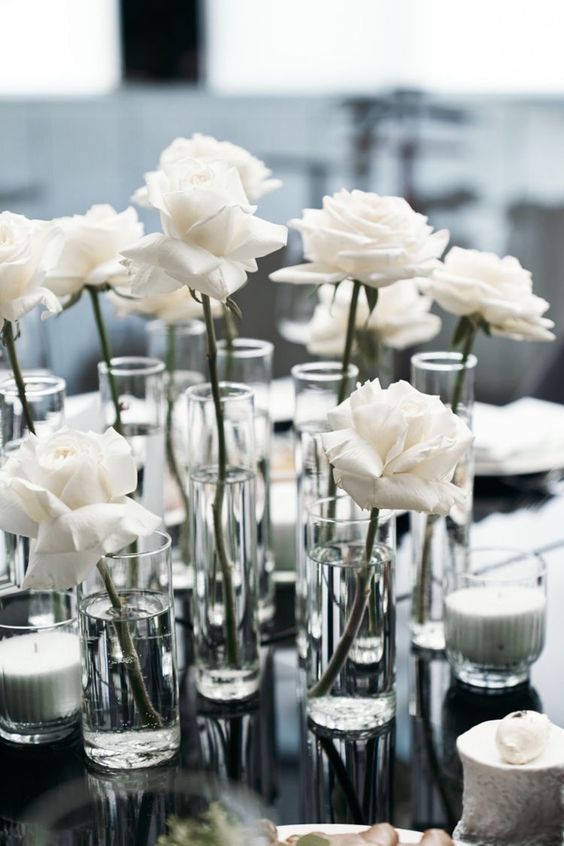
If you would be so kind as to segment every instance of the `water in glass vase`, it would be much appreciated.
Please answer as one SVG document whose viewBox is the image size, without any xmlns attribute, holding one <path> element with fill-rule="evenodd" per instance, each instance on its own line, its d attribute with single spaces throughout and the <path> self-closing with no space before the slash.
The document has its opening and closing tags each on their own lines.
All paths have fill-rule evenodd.
<svg viewBox="0 0 564 846">
<path fill-rule="evenodd" d="M 134 497 L 145 507 L 157 514 L 162 516 L 164 507 L 163 496 L 163 478 L 165 462 L 165 436 L 162 427 L 152 424 L 122 423 L 122 433 L 130 445 L 137 465 L 138 473 L 137 489 Z"/>
<path fill-rule="evenodd" d="M 146 767 L 166 761 L 174 755 L 179 746 L 178 693 L 174 655 L 174 628 L 173 610 L 167 597 L 158 591 L 140 590 L 119 590 L 124 609 L 118 615 L 106 593 L 95 593 L 85 598 L 81 604 L 80 620 L 83 652 L 83 694 L 82 723 L 85 748 L 89 759 L 103 768 L 122 769 Z M 158 715 L 158 722 L 148 717 L 140 707 L 133 688 L 132 668 L 137 663 L 146 700 Z M 128 655 L 124 645 L 128 640 L 133 648 Z M 124 638 L 124 630 L 130 635 Z"/>
<path fill-rule="evenodd" d="M 244 699 L 258 691 L 259 667 L 256 603 L 256 553 L 255 474 L 246 468 L 228 467 L 224 488 L 221 529 L 226 555 L 223 565 L 217 554 L 213 515 L 217 486 L 217 467 L 194 470 L 190 476 L 191 530 L 195 571 L 194 615 L 195 652 L 198 691 L 208 698 L 224 701 Z"/>
<path fill-rule="evenodd" d="M 307 608 L 307 642 L 306 673 L 308 693 L 308 716 L 315 724 L 331 731 L 369 733 L 393 719 L 395 711 L 394 599 L 390 549 L 381 545 L 375 546 L 370 566 L 363 566 L 364 542 L 352 541 L 348 543 L 336 542 L 318 545 L 310 550 L 307 560 L 308 589 Z M 349 635 L 344 661 L 330 682 L 326 674 L 335 652 L 342 648 Z M 351 619 L 356 619 L 356 625 L 351 629 Z"/>
</svg>

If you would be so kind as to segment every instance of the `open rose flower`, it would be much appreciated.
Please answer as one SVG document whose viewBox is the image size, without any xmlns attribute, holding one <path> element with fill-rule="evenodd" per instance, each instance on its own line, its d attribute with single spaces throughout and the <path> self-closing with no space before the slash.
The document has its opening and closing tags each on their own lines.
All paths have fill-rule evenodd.
<svg viewBox="0 0 564 846">
<path fill-rule="evenodd" d="M 100 287 L 107 284 L 114 285 L 124 284 L 127 273 L 121 261 L 121 251 L 143 236 L 143 225 L 138 219 L 137 213 L 131 206 L 119 214 L 110 205 L 94 205 L 84 214 L 58 219 L 54 222 L 62 230 L 64 237 L 64 244 L 58 263 L 49 274 L 47 283 L 50 289 L 59 297 L 65 297 L 79 293 L 86 286 Z"/>
<path fill-rule="evenodd" d="M 29 564 L 24 583 L 25 588 L 67 589 L 82 581 L 103 555 L 119 551 L 140 537 L 150 535 L 160 524 L 160 519 L 126 495 L 135 490 L 137 482 L 136 464 L 127 441 L 111 428 L 101 435 L 65 429 L 41 439 L 31 435 L 8 460 L 0 472 L 0 528 L 5 531 L 31 538 Z"/>
<path fill-rule="evenodd" d="M 202 305 L 195 299 L 187 288 L 180 288 L 167 294 L 140 297 L 132 296 L 129 291 L 125 293 L 112 291 L 108 292 L 108 297 L 120 317 L 126 317 L 130 315 L 137 315 L 156 318 L 167 325 L 172 325 L 195 319 L 202 319 L 203 315 Z M 212 311 L 217 318 L 221 315 L 221 305 L 213 299 L 212 304 Z"/>
<path fill-rule="evenodd" d="M 285 245 L 287 235 L 285 227 L 270 223 L 254 216 L 255 209 L 249 204 L 237 170 L 221 162 L 205 164 L 185 159 L 170 172 L 160 171 L 147 175 L 148 203 L 160 212 L 163 234 L 148 235 L 136 244 L 122 251 L 130 270 L 132 292 L 141 295 L 165 294 L 184 286 L 221 301 L 225 300 L 246 282 L 248 273 L 257 270 L 256 258 L 264 256 Z"/>
<path fill-rule="evenodd" d="M 472 442 L 472 434 L 464 422 L 441 402 L 438 397 L 422 394 L 409 384 L 400 380 L 384 390 L 377 379 L 363 385 L 327 416 L 332 431 L 321 435 L 323 446 L 332 465 L 336 484 L 347 492 L 362 509 L 403 509 L 446 515 L 454 505 L 463 502 L 464 492 L 451 482 L 456 465 Z"/>
<path fill-rule="evenodd" d="M 322 209 L 305 209 L 302 219 L 290 221 L 289 225 L 302 233 L 306 263 L 281 269 L 270 275 L 274 281 L 307 284 L 335 283 L 347 278 L 351 278 L 369 287 L 381 288 L 401 279 L 428 276 L 434 269 L 447 244 L 449 235 L 445 229 L 434 233 L 425 216 L 414 211 L 404 199 L 355 190 L 343 190 L 333 195 L 324 197 Z"/>
<path fill-rule="evenodd" d="M 45 284 L 46 271 L 55 258 L 60 247 L 60 233 L 54 225 L 43 221 L 28 219 L 21 215 L 5 211 L 0 214 L 0 319 L 14 323 L 39 305 L 43 305 L 49 313 L 58 313 L 62 308 L 57 298 Z"/>
<path fill-rule="evenodd" d="M 170 171 L 185 159 L 197 160 L 204 164 L 221 161 L 237 170 L 244 190 L 249 201 L 254 202 L 264 195 L 282 186 L 281 180 L 271 178 L 273 172 L 259 159 L 243 148 L 227 141 L 220 141 L 211 136 L 196 133 L 189 138 L 178 137 L 162 152 L 159 163 L 159 170 Z M 142 206 L 150 206 L 147 186 L 143 186 L 134 193 L 132 200 Z"/>
<path fill-rule="evenodd" d="M 473 318 L 485 322 L 491 334 L 517 340 L 548 341 L 554 340 L 554 334 L 550 331 L 554 326 L 553 321 L 542 316 L 550 306 L 548 302 L 532 293 L 532 274 L 522 267 L 519 261 L 511 255 L 501 258 L 492 253 L 453 247 L 446 256 L 443 266 L 438 268 L 424 283 L 424 290 L 447 311 L 457 316 Z"/>
<path fill-rule="evenodd" d="M 439 317 L 430 313 L 431 299 L 420 294 L 415 280 L 402 280 L 379 291 L 377 305 L 370 315 L 364 290 L 360 291 L 355 323 L 356 329 L 373 334 L 377 343 L 390 348 L 401 350 L 430 340 L 437 335 L 441 327 L 441 321 Z M 353 283 L 344 280 L 335 291 L 334 286 L 324 285 L 318 290 L 319 303 L 307 328 L 307 349 L 311 354 L 330 357 L 343 355 Z"/>
</svg>

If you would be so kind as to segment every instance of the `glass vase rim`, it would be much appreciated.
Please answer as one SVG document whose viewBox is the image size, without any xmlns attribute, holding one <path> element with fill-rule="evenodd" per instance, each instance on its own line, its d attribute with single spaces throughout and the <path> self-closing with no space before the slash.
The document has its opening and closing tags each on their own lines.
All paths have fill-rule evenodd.
<svg viewBox="0 0 564 846">
<path fill-rule="evenodd" d="M 336 361 L 325 361 L 321 362 L 308 362 L 294 365 L 291 369 L 291 377 L 296 380 L 324 382 L 333 382 L 342 377 L 342 362 Z M 347 373 L 345 378 L 357 378 L 359 374 L 359 368 L 353 362 L 349 363 Z"/>
<path fill-rule="evenodd" d="M 273 355 L 274 351 L 274 344 L 267 340 L 243 337 L 237 337 L 231 342 L 234 348 L 240 347 L 234 351 L 229 349 L 226 339 L 222 339 L 217 342 L 217 349 L 219 355 L 230 354 L 235 358 L 260 358 Z"/>
<path fill-rule="evenodd" d="M 32 373 L 28 374 L 24 371 L 23 376 L 25 389 L 28 396 L 28 387 L 32 389 L 29 393 L 30 397 L 34 398 L 54 395 L 66 391 L 66 382 L 64 378 L 54 375 L 49 374 L 43 375 Z M 6 396 L 15 397 L 19 396 L 16 380 L 13 376 L 8 376 L 0 382 L 0 393 Z"/>
<path fill-rule="evenodd" d="M 17 591 L 9 594 L 1 598 L 0 604 L 7 600 L 18 599 L 23 598 L 27 595 L 46 595 L 52 597 L 56 594 L 68 598 L 71 602 L 71 616 L 64 620 L 48 623 L 43 623 L 22 625 L 6 624 L 0 621 L 0 636 L 3 632 L 12 631 L 20 633 L 29 633 L 45 631 L 52 631 L 63 627 L 67 627 L 78 620 L 76 608 L 72 612 L 73 604 L 73 598 L 72 594 L 65 590 L 35 589 L 31 588 Z"/>
<path fill-rule="evenodd" d="M 159 538 L 162 543 L 156 548 L 139 552 L 128 552 L 126 547 L 120 551 L 106 554 L 102 557 L 110 562 L 118 560 L 137 560 L 161 554 L 171 549 L 172 541 L 171 536 L 164 530 L 157 529 L 143 539 Z"/>
<path fill-rule="evenodd" d="M 369 509 L 362 509 L 357 505 L 361 511 L 366 512 L 366 516 L 356 517 L 351 517 L 325 516 L 315 511 L 316 507 L 322 508 L 326 504 L 333 502 L 344 501 L 348 499 L 354 501 L 347 492 L 343 492 L 330 497 L 322 497 L 317 499 L 306 508 L 307 515 L 308 519 L 326 525 L 332 524 L 345 525 L 360 525 L 369 523 L 371 517 Z M 379 512 L 379 526 L 383 525 L 389 521 L 397 512 L 393 509 L 381 509 Z"/>
<path fill-rule="evenodd" d="M 145 376 L 158 375 L 164 372 L 165 368 L 164 362 L 160 359 L 154 357 L 140 356 L 122 356 L 110 358 L 110 368 L 105 361 L 98 362 L 98 367 L 99 371 L 102 375 L 106 375 L 110 369 L 112 375 L 135 376 Z"/>
<path fill-rule="evenodd" d="M 477 572 L 471 571 L 460 572 L 459 577 L 469 585 L 478 583 L 505 584 L 516 584 L 530 581 L 540 577 L 545 579 L 547 572 L 547 565 L 545 560 L 539 552 L 529 549 L 502 545 L 498 546 L 491 546 L 469 547 L 469 561 L 471 562 L 474 555 L 482 553 L 505 553 L 511 555 L 509 559 L 492 564 L 485 564 L 483 569 Z M 497 571 L 513 564 L 517 564 L 520 562 L 533 564 L 532 571 L 529 575 L 507 576 L 499 575 Z"/>
<path fill-rule="evenodd" d="M 413 354 L 411 358 L 411 363 L 414 368 L 431 371 L 444 372 L 449 372 L 465 370 L 473 370 L 476 366 L 478 361 L 476 355 L 470 352 L 463 364 L 463 353 L 456 351 L 438 351 L 434 352 L 426 351 Z"/>
<path fill-rule="evenodd" d="M 197 318 L 189 318 L 180 321 L 169 323 L 157 317 L 146 322 L 145 330 L 151 333 L 156 333 L 160 331 L 166 332 L 170 329 L 179 334 L 188 335 L 204 335 L 206 330 L 204 322 Z"/>
<path fill-rule="evenodd" d="M 220 401 L 242 401 L 254 399 L 255 391 L 249 386 L 243 383 L 227 381 L 222 380 L 218 383 L 220 394 Z M 202 404 L 212 402 L 213 398 L 211 382 L 202 382 L 187 388 L 185 392 L 188 401 L 196 402 Z"/>
</svg>

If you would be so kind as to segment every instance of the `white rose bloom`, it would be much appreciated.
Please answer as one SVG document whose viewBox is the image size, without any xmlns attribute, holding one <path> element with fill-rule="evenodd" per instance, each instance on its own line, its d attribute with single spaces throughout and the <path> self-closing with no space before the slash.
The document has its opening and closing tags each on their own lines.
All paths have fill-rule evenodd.
<svg viewBox="0 0 564 846">
<path fill-rule="evenodd" d="M 186 286 L 218 300 L 223 301 L 246 283 L 247 273 L 257 271 L 256 258 L 264 256 L 285 245 L 287 234 L 285 227 L 267 222 L 254 215 L 255 208 L 249 205 L 237 170 L 220 162 L 205 165 L 193 160 L 184 161 L 170 173 L 159 171 L 147 175 L 148 199 L 151 206 L 159 210 L 164 234 L 151 234 L 122 252 L 128 260 L 133 292 L 140 295 L 164 294 L 181 287 Z"/>
<path fill-rule="evenodd" d="M 29 564 L 24 583 L 24 588 L 67 589 L 81 582 L 104 554 L 117 552 L 138 538 L 152 533 L 160 524 L 160 519 L 126 495 L 136 489 L 137 479 L 136 464 L 127 440 L 110 428 L 102 435 L 65 429 L 41 440 L 32 434 L 8 460 L 0 472 L 0 529 L 31 538 Z"/>
<path fill-rule="evenodd" d="M 128 291 L 123 291 L 124 296 L 115 291 L 109 291 L 108 296 L 120 317 L 126 317 L 130 315 L 138 315 L 156 318 L 166 324 L 171 325 L 185 322 L 190 320 L 203 318 L 203 309 L 201 304 L 195 299 L 187 288 L 183 287 L 166 294 L 141 297 L 135 297 Z M 213 315 L 219 317 L 221 314 L 221 305 L 214 299 L 211 303 Z"/>
<path fill-rule="evenodd" d="M 323 197 L 323 209 L 306 209 L 301 220 L 291 220 L 289 226 L 301 231 L 304 245 L 304 255 L 308 263 L 281 269 L 270 275 L 274 281 L 308 284 L 336 283 L 347 277 L 374 288 L 384 287 L 398 280 L 429 275 L 436 266 L 447 244 L 449 235 L 445 229 L 434 233 L 425 216 L 414 211 L 404 199 L 397 197 L 388 197 L 356 190 L 342 190 L 332 196 Z"/>
<path fill-rule="evenodd" d="M 400 350 L 431 340 L 440 331 L 441 321 L 439 317 L 430 313 L 431 299 L 420 294 L 417 284 L 414 280 L 402 280 L 379 291 L 377 305 L 370 315 L 365 290 L 360 291 L 355 323 L 357 330 L 373 332 L 379 343 L 387 347 Z M 346 280 L 336 289 L 330 285 L 321 286 L 318 292 L 319 300 L 307 329 L 308 336 L 307 349 L 312 355 L 329 356 L 341 356 L 344 350 L 350 303 L 353 284 Z"/>
<path fill-rule="evenodd" d="M 436 397 L 420 393 L 408 383 L 401 381 L 384 390 L 377 379 L 361 386 L 344 402 L 327 415 L 332 431 L 321 435 L 323 446 L 332 465 L 336 484 L 347 492 L 362 509 L 405 509 L 447 515 L 454 504 L 463 504 L 464 492 L 451 482 L 455 468 L 472 442 L 472 435 L 466 424 Z"/>
<path fill-rule="evenodd" d="M 30 220 L 21 215 L 5 211 L 0 214 L 0 319 L 12 322 L 17 321 L 40 304 L 46 308 L 48 313 L 56 313 L 62 310 L 57 298 L 45 285 L 46 270 L 56 257 L 60 244 L 60 233 L 55 225 L 42 221 Z"/>
<path fill-rule="evenodd" d="M 118 285 L 124 283 L 127 273 L 121 261 L 121 250 L 137 241 L 143 234 L 143 225 L 138 219 L 137 212 L 131 206 L 119 214 L 110 205 L 94 205 L 83 215 L 61 218 L 54 221 L 64 234 L 64 246 L 58 262 L 48 276 L 47 284 L 57 296 L 64 297 L 78 293 L 85 286 Z"/>
<path fill-rule="evenodd" d="M 282 186 L 281 180 L 271 178 L 272 172 L 264 163 L 243 148 L 226 141 L 220 141 L 212 137 L 197 133 L 189 138 L 176 138 L 160 155 L 159 169 L 169 171 L 186 159 L 197 160 L 204 164 L 221 160 L 238 171 L 243 188 L 249 201 L 254 202 L 264 195 Z M 150 206 L 147 186 L 143 186 L 134 193 L 132 200 L 142 206 Z"/>
<path fill-rule="evenodd" d="M 430 278 L 424 282 L 424 290 L 447 311 L 458 316 L 476 316 L 483 319 L 488 325 L 492 334 L 518 340 L 550 341 L 555 337 L 550 330 L 554 327 L 554 322 L 542 316 L 550 306 L 548 302 L 532 293 L 532 274 L 522 267 L 519 261 L 511 256 L 500 258 L 492 253 L 453 247 L 446 256 L 443 266 L 437 269 Z"/>
</svg>

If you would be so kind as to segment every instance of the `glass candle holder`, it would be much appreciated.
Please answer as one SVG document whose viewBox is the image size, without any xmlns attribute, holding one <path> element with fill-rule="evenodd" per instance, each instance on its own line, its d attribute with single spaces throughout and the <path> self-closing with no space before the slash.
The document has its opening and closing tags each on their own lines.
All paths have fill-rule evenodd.
<svg viewBox="0 0 564 846">
<path fill-rule="evenodd" d="M 180 745 L 180 734 L 170 539 L 166 533 L 156 532 L 146 538 L 140 538 L 132 548 L 105 557 L 78 589 L 79 615 L 82 657 L 82 729 L 86 756 L 97 766 L 112 769 L 133 769 L 160 764 L 174 756 Z"/>
<path fill-rule="evenodd" d="M 445 633 L 447 657 L 457 678 L 470 685 L 495 689 L 511 687 L 526 680 L 531 666 L 541 654 L 544 645 L 546 622 L 546 565 L 538 554 L 507 548 L 485 548 L 470 550 L 467 571 L 448 573 L 445 585 Z"/>
<path fill-rule="evenodd" d="M 147 338 L 149 356 L 165 362 L 165 440 L 167 472 L 164 489 L 164 506 L 165 522 L 173 542 L 173 566 L 177 565 L 175 580 L 176 584 L 193 583 L 192 569 L 188 572 L 186 568 L 190 563 L 189 553 L 187 451 L 188 436 L 187 409 L 184 393 L 189 387 L 204 382 L 205 358 L 205 326 L 202 321 L 194 319 L 179 323 L 167 324 L 159 320 L 150 321 L 145 327 Z"/>
<path fill-rule="evenodd" d="M 229 344 L 224 340 L 218 342 L 218 370 L 221 380 L 248 385 L 254 392 L 256 476 L 255 487 L 257 524 L 257 559 L 258 577 L 257 582 L 259 617 L 261 623 L 271 622 L 275 612 L 273 570 L 275 565 L 271 539 L 271 513 L 270 502 L 272 425 L 270 405 L 270 393 L 272 377 L 273 344 L 267 341 L 243 338 L 236 338 Z"/>
<path fill-rule="evenodd" d="M 336 407 L 341 389 L 347 397 L 355 387 L 359 372 L 356 365 L 349 365 L 343 390 L 342 363 L 329 361 L 296 365 L 291 370 L 294 389 L 295 404 L 294 415 L 294 450 L 297 486 L 297 512 L 295 516 L 296 534 L 296 621 L 298 628 L 298 653 L 301 659 L 305 657 L 306 644 L 300 634 L 304 629 L 299 622 L 305 619 L 306 575 L 305 571 L 307 510 L 316 501 L 334 493 L 330 488 L 330 466 L 322 447 L 320 435 L 328 430 L 327 412 Z"/>
<path fill-rule="evenodd" d="M 445 645 L 443 616 L 444 580 L 449 571 L 465 570 L 472 514 L 474 473 L 473 450 L 472 445 L 456 468 L 452 482 L 465 491 L 465 505 L 456 505 L 446 518 L 412 512 L 410 516 L 413 560 L 413 586 L 411 610 L 411 630 L 412 642 L 416 647 L 441 652 Z M 411 383 L 421 392 L 437 396 L 457 413 L 471 429 L 474 398 L 474 383 L 477 358 L 470 354 L 464 363 L 460 352 L 426 352 L 413 355 L 411 361 Z"/>
<path fill-rule="evenodd" d="M 61 378 L 49 374 L 29 373 L 23 373 L 27 401 L 35 427 L 36 434 L 41 435 L 55 432 L 64 425 L 64 411 L 66 382 Z M 28 428 L 15 380 L 10 377 L 0 382 L 0 430 L 2 457 L 6 458 L 9 452 L 18 447 L 28 433 Z"/>
<path fill-rule="evenodd" d="M 309 718 L 316 724 L 332 731 L 370 732 L 392 719 L 395 713 L 395 604 L 393 571 L 395 524 L 393 512 L 381 512 L 369 561 L 365 561 L 365 546 L 370 524 L 370 514 L 361 511 L 347 494 L 318 501 L 309 509 L 308 522 L 306 615 L 305 619 L 307 707 Z"/>
<path fill-rule="evenodd" d="M 101 403 L 106 426 L 116 426 L 116 417 L 112 389 L 112 379 L 118 396 L 121 418 L 121 433 L 130 443 L 138 471 L 138 485 L 134 496 L 142 505 L 158 515 L 164 515 L 164 501 L 165 434 L 164 429 L 164 363 L 157 359 L 142 357 L 121 357 L 111 359 L 111 380 L 106 362 L 99 362 L 98 367 Z"/>
<path fill-rule="evenodd" d="M 194 641 L 198 691 L 205 697 L 219 701 L 244 699 L 256 693 L 259 684 L 258 619 L 256 579 L 257 562 L 255 484 L 256 462 L 254 447 L 254 419 L 253 392 L 248 386 L 232 383 L 219 383 L 224 438 L 220 440 L 210 383 L 188 389 L 187 393 L 190 436 L 189 447 L 189 486 L 191 547 L 195 571 L 195 584 L 193 594 Z"/>
<path fill-rule="evenodd" d="M 76 610 L 72 594 L 60 591 L 23 591 L 0 597 L 0 737 L 13 743 L 26 744 L 53 743 L 66 737 L 78 728 L 81 693 L 81 672 L 79 639 L 76 632 Z"/>
</svg>

